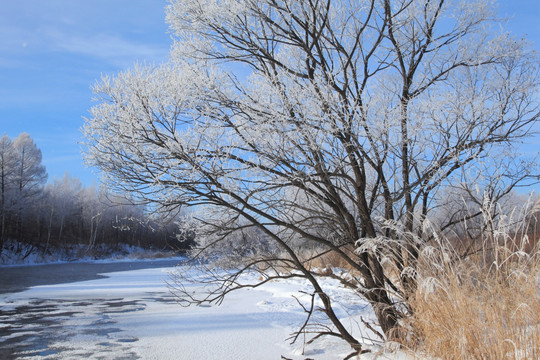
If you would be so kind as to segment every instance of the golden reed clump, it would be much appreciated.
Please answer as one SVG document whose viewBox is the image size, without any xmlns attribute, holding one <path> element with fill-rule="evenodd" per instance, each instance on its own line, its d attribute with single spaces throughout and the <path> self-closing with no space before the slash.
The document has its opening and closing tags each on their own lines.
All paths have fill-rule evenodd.
<svg viewBox="0 0 540 360">
<path fill-rule="evenodd" d="M 536 240 L 538 236 L 531 236 L 523 232 L 511 235 L 504 232 L 491 232 L 497 236 L 484 236 L 480 252 L 465 257 L 457 256 L 453 260 L 441 249 L 438 256 L 430 256 L 428 261 L 424 261 L 419 268 L 419 286 L 410 303 L 414 314 L 408 321 L 407 327 L 412 334 L 404 345 L 429 358 L 452 359 L 540 359 L 540 252 Z"/>
</svg>

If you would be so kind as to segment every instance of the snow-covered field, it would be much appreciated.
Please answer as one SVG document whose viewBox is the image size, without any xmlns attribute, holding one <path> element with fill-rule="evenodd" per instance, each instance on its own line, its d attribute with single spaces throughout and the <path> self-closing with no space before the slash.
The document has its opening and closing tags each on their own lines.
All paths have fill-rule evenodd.
<svg viewBox="0 0 540 360">
<path fill-rule="evenodd" d="M 110 273 L 101 279 L 65 284 L 37 286 L 23 292 L 0 295 L 0 358 L 51 359 L 137 359 L 279 359 L 283 357 L 297 359 L 341 359 L 350 353 L 350 347 L 339 340 L 326 338 L 304 347 L 302 340 L 291 346 L 287 340 L 291 332 L 305 321 L 304 313 L 292 295 L 299 295 L 298 290 L 307 289 L 307 285 L 295 280 L 271 283 L 259 290 L 247 289 L 233 293 L 219 306 L 180 307 L 165 284 L 174 268 L 163 267 Z M 370 317 L 369 308 L 352 297 L 349 309 L 338 309 L 344 317 L 348 311 L 365 311 L 364 317 Z M 366 330 L 353 320 L 349 323 L 357 334 Z M 332 288 L 333 296 L 346 296 L 337 284 Z M 194 285 L 189 290 L 201 292 L 200 286 Z M 375 353 L 364 357 L 373 358 Z"/>
</svg>

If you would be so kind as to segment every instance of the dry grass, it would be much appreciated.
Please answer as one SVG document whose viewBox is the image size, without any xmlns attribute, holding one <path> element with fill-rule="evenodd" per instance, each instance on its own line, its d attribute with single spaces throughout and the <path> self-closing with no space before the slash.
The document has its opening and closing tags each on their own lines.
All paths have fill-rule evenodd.
<svg viewBox="0 0 540 360">
<path fill-rule="evenodd" d="M 304 254 L 303 265 L 308 269 L 316 273 L 330 273 L 332 268 L 342 269 L 353 276 L 358 275 L 358 271 L 354 268 L 339 254 L 334 251 L 327 251 L 315 255 L 313 254 Z M 348 257 L 358 262 L 360 261 L 353 246 L 342 246 L 341 249 Z"/>
<path fill-rule="evenodd" d="M 473 274 L 467 279 L 451 277 L 436 285 L 436 289 L 430 293 L 419 294 L 414 302 L 415 315 L 413 327 L 421 340 L 417 345 L 420 350 L 438 358 L 447 359 L 540 359 L 540 308 L 537 285 L 532 276 L 518 275 L 509 282 L 496 277 Z"/>
<path fill-rule="evenodd" d="M 418 289 L 411 303 L 414 314 L 407 326 L 413 334 L 406 345 L 432 357 L 443 359 L 540 359 L 540 289 L 539 284 L 540 262 L 540 254 L 537 249 L 524 248 L 530 244 L 525 237 L 518 240 L 503 241 L 491 239 L 490 254 L 451 261 L 444 254 L 444 250 L 437 256 L 429 256 L 419 270 L 420 281 Z"/>
<path fill-rule="evenodd" d="M 317 255 L 311 254 L 304 254 L 305 260 L 303 261 L 303 265 L 310 270 L 319 269 L 337 268 L 344 269 L 353 274 L 356 271 L 342 256 L 337 253 L 333 251 L 328 251 Z M 353 246 L 344 246 L 341 250 L 345 253 L 352 259 L 356 259 L 358 262 L 358 257 L 355 252 Z"/>
</svg>

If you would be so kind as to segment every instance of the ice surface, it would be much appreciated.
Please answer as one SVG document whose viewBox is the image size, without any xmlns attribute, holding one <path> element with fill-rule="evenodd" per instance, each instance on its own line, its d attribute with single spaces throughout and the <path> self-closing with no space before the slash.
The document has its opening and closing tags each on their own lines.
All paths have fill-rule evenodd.
<svg viewBox="0 0 540 360">
<path fill-rule="evenodd" d="M 169 267 L 106 273 L 107 278 L 64 284 L 37 286 L 20 293 L 0 295 L 0 323 L 4 324 L 0 329 L 0 348 L 13 347 L 16 353 L 30 359 L 61 358 L 99 358 L 184 359 L 262 359 L 280 359 L 282 355 L 289 358 L 341 359 L 351 351 L 348 345 L 337 339 L 328 338 L 304 347 L 302 340 L 291 346 L 286 340 L 291 332 L 303 322 L 305 315 L 292 295 L 299 296 L 298 290 L 308 289 L 308 285 L 299 280 L 277 281 L 268 284 L 260 290 L 246 289 L 231 293 L 220 306 L 194 306 L 185 308 L 178 305 L 165 283 L 174 269 Z M 369 309 L 356 299 L 351 298 L 347 309 L 338 309 L 340 316 L 347 316 L 349 311 L 365 311 L 369 317 Z M 334 296 L 347 296 L 337 283 L 328 283 L 328 287 Z M 350 324 L 354 331 L 365 331 L 352 319 Z M 201 290 L 195 286 L 192 291 Z M 19 344 L 26 341 L 24 346 Z"/>
</svg>

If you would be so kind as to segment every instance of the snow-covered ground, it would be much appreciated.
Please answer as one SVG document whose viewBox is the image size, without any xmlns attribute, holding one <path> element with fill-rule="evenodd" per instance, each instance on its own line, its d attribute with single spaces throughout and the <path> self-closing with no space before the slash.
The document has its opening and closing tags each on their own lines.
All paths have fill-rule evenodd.
<svg viewBox="0 0 540 360">
<path fill-rule="evenodd" d="M 23 292 L 0 295 L 0 359 L 21 356 L 30 359 L 76 359 L 80 358 L 125 359 L 243 359 L 278 359 L 282 357 L 297 359 L 341 359 L 350 353 L 350 347 L 339 340 L 327 338 L 305 346 L 301 340 L 291 346 L 286 339 L 305 319 L 304 313 L 292 295 L 299 295 L 298 290 L 307 289 L 307 285 L 297 280 L 274 282 L 259 290 L 247 289 L 232 293 L 220 306 L 180 307 L 165 284 L 174 268 L 166 267 L 109 273 L 106 278 L 75 283 L 37 286 Z M 344 317 L 348 310 L 365 311 L 364 317 L 370 317 L 370 310 L 357 299 L 351 299 L 349 309 L 337 309 Z M 348 296 L 336 285 L 329 284 L 334 296 Z M 351 328 L 357 333 L 365 331 L 357 322 L 350 321 Z M 198 285 L 192 285 L 192 292 L 202 291 Z M 377 358 L 398 358 L 395 353 Z M 369 354 L 366 359 L 373 358 L 375 354 Z"/>
<path fill-rule="evenodd" d="M 103 261 L 107 262 L 114 261 L 130 261 L 144 259 L 153 259 L 157 258 L 177 256 L 172 250 L 154 250 L 146 249 L 126 244 L 117 244 L 114 246 L 106 246 L 102 244 L 91 248 L 85 245 L 79 244 L 73 244 L 60 247 L 50 247 L 48 252 L 43 254 L 42 249 L 35 248 L 27 244 L 19 243 L 15 241 L 9 240 L 0 252 L 0 266 L 13 265 L 11 266 L 78 262 Z"/>
</svg>

